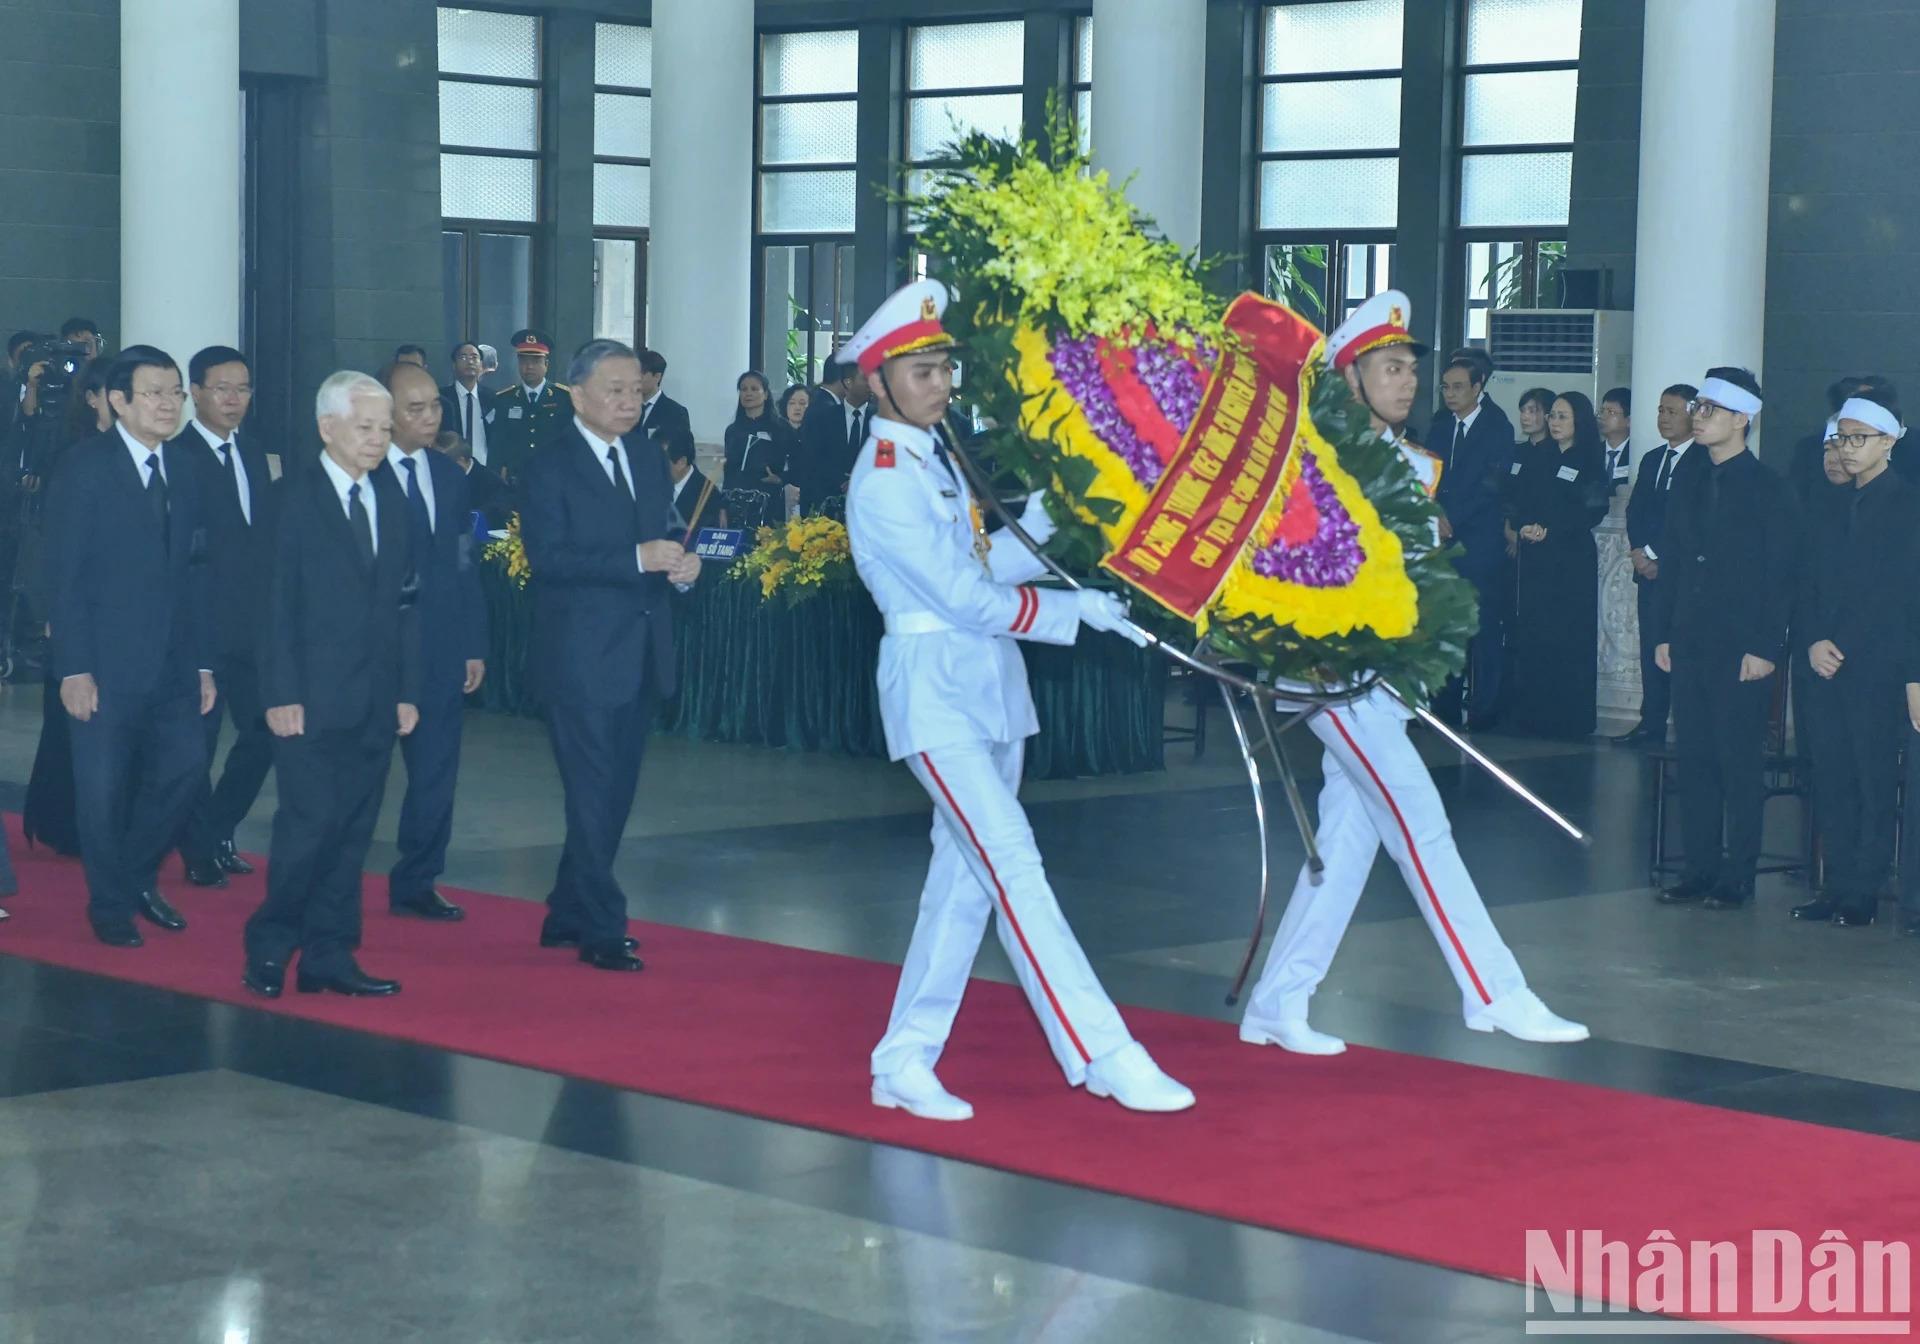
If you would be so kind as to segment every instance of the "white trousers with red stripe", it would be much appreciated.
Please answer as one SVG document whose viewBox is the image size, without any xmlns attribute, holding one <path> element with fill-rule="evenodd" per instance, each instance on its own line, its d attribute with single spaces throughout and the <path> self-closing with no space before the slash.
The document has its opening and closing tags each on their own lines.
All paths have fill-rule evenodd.
<svg viewBox="0 0 1920 1344">
<path fill-rule="evenodd" d="M 1326 747 L 1316 840 L 1326 867 L 1318 885 L 1304 865 L 1244 1017 L 1257 1025 L 1306 1019 L 1309 999 L 1328 971 L 1382 844 L 1397 864 L 1461 992 L 1467 1016 L 1501 996 L 1525 988 L 1525 976 L 1492 921 L 1456 847 L 1446 812 L 1427 768 L 1407 734 L 1405 716 L 1384 692 L 1376 692 L 1351 705 L 1320 713 L 1309 724 Z"/>
<path fill-rule="evenodd" d="M 1089 1062 L 1128 1044 L 1132 1038 L 1069 927 L 1046 878 L 1029 823 L 1018 799 L 1024 744 L 979 741 L 910 756 L 906 763 L 934 802 L 933 855 L 886 1033 L 871 1057 L 874 1075 L 884 1075 L 915 1061 L 933 1067 L 945 1045 L 989 918 L 996 915 L 997 934 L 1068 1082 L 1080 1085 Z"/>
</svg>

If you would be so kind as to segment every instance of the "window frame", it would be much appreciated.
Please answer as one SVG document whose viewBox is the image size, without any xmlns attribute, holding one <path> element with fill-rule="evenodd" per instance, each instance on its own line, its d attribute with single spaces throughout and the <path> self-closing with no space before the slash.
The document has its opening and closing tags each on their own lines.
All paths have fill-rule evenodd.
<svg viewBox="0 0 1920 1344">
<path fill-rule="evenodd" d="M 645 225 L 601 225 L 596 220 L 591 223 L 595 238 L 640 238 L 643 250 L 650 235 L 651 201 L 651 132 L 649 132 L 649 154 L 644 157 L 599 154 L 596 145 L 592 158 L 595 168 L 601 165 L 645 167 L 649 176 L 649 222 Z M 596 103 L 594 132 L 597 141 L 597 99 L 600 94 L 645 97 L 651 104 L 652 96 L 651 85 L 639 86 L 604 84 L 598 81 L 596 68 L 596 80 L 593 87 Z M 596 21 L 596 44 L 599 24 L 652 30 L 650 24 L 622 23 L 608 18 Z M 644 307 L 636 322 L 644 331 Z M 638 287 L 638 293 L 644 298 L 645 286 L 644 279 Z"/>
<path fill-rule="evenodd" d="M 1464 56 L 1473 0 L 1461 0 L 1459 38 L 1463 59 L 1456 74 L 1455 99 L 1456 108 L 1452 142 L 1455 147 L 1454 178 L 1454 228 L 1457 241 L 1514 241 L 1538 235 L 1537 242 L 1564 236 L 1569 228 L 1567 219 L 1558 224 L 1466 225 L 1461 218 L 1465 169 L 1468 159 L 1523 154 L 1574 154 L 1575 142 L 1571 138 L 1563 142 L 1537 141 L 1497 145 L 1469 146 L 1466 142 L 1467 91 L 1472 77 L 1487 75 L 1572 72 L 1576 80 L 1576 104 L 1580 63 L 1577 55 L 1571 60 L 1465 63 Z M 1582 25 L 1587 5 L 1595 0 L 1578 0 Z"/>
<path fill-rule="evenodd" d="M 440 69 L 438 48 L 436 43 L 436 134 L 439 156 L 451 155 L 480 158 L 511 158 L 534 162 L 533 220 L 504 220 L 485 218 L 442 216 L 443 224 L 464 226 L 480 224 L 505 226 L 491 231 L 512 232 L 523 229 L 537 233 L 543 223 L 541 216 L 542 188 L 549 157 L 549 130 L 543 96 L 548 68 L 548 49 L 545 16 L 537 10 L 505 9 L 494 11 L 533 20 L 536 75 L 533 79 L 451 73 Z M 507 87 L 531 90 L 534 95 L 535 127 L 535 149 L 522 150 L 452 145 L 439 139 L 440 85 L 447 82 L 496 87 Z M 440 9 L 463 7 L 435 4 L 436 24 Z"/>
</svg>

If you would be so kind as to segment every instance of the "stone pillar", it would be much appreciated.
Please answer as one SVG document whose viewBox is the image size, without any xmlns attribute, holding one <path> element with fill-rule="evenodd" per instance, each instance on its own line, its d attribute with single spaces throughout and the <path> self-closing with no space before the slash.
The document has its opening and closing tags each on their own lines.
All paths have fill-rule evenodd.
<svg viewBox="0 0 1920 1344">
<path fill-rule="evenodd" d="M 653 7 L 654 61 L 648 342 L 669 360 L 667 391 L 687 405 L 697 441 L 717 443 L 736 406 L 734 379 L 749 364 L 756 46 L 753 0 L 657 0 Z"/>
<path fill-rule="evenodd" d="M 1681 381 L 1697 384 L 1711 365 L 1732 364 L 1759 370 L 1762 359 L 1776 0 L 1647 0 L 1642 63 L 1640 147 L 1635 263 L 1632 380 L 1635 408 L 1648 418 L 1663 387 Z"/>
<path fill-rule="evenodd" d="M 120 183 L 121 309 L 119 329 L 109 335 L 114 348 L 140 342 L 166 349 L 185 369 L 193 353 L 209 344 L 236 344 L 240 336 L 242 115 L 239 76 L 239 0 L 122 0 L 120 7 Z"/>
<path fill-rule="evenodd" d="M 1154 219 L 1165 236 L 1185 248 L 1196 248 L 1200 239 L 1202 134 L 1205 93 L 1207 10 L 1205 0 L 1094 0 L 1093 160 L 1096 167 L 1107 170 L 1116 183 L 1133 178 L 1128 194 L 1134 206 Z"/>
</svg>

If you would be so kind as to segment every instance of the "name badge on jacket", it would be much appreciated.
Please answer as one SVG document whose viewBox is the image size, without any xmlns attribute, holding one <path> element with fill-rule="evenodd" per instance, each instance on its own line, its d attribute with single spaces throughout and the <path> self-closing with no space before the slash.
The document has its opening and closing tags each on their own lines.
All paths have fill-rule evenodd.
<svg viewBox="0 0 1920 1344">
<path fill-rule="evenodd" d="M 1577 480 L 1580 474 L 1578 469 L 1570 466 L 1562 466 L 1557 470 L 1556 475 L 1558 479 L 1570 482 Z"/>
<path fill-rule="evenodd" d="M 1511 464 L 1510 471 L 1510 475 L 1516 476 L 1521 474 L 1524 465 L 1521 461 L 1516 461 Z"/>
</svg>

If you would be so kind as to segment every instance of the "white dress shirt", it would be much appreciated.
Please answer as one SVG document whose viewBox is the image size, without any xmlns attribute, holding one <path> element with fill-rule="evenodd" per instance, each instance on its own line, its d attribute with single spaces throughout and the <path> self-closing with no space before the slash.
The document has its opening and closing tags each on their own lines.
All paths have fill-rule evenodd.
<svg viewBox="0 0 1920 1344">
<path fill-rule="evenodd" d="M 147 465 L 149 457 L 159 453 L 159 448 L 148 448 L 132 436 L 123 422 L 116 422 L 115 427 L 130 452 L 144 488 L 150 484 L 150 473 Z M 159 469 L 163 485 L 167 482 L 164 459 L 162 456 Z"/>
<path fill-rule="evenodd" d="M 405 494 L 410 479 L 407 464 L 410 459 L 416 463 L 420 492 L 424 500 L 431 528 L 437 526 L 437 512 L 429 462 L 427 455 L 430 450 L 423 449 L 411 455 L 405 453 L 393 444 L 389 446 L 388 461 Z"/>
<path fill-rule="evenodd" d="M 657 391 L 654 395 L 643 402 L 641 415 L 637 428 L 644 431 L 649 421 L 653 410 L 663 394 L 661 391 Z"/>
<path fill-rule="evenodd" d="M 454 385 L 458 422 L 454 427 L 467 437 L 474 461 L 482 465 L 487 462 L 487 447 L 485 419 L 478 396 L 478 382 L 471 390 L 455 378 Z M 470 418 L 472 426 L 471 435 L 466 435 L 465 426 Z"/>
<path fill-rule="evenodd" d="M 625 487 L 630 496 L 634 496 L 635 489 L 631 459 L 622 441 L 618 438 L 610 442 L 597 435 L 576 415 L 573 423 L 593 452 L 597 461 L 611 484 L 616 483 L 613 466 L 609 459 L 609 450 L 618 454 L 621 474 L 625 477 Z M 647 572 L 641 557 L 641 548 L 636 545 L 636 566 L 642 573 Z"/>
<path fill-rule="evenodd" d="M 360 487 L 358 498 L 367 515 L 373 552 L 377 557 L 379 532 L 378 521 L 378 507 L 370 476 L 364 476 L 357 482 L 324 450 L 319 458 L 322 466 L 334 487 L 344 514 L 351 524 L 351 507 L 348 493 L 356 484 Z"/>
<path fill-rule="evenodd" d="M 213 451 L 224 469 L 228 469 L 237 481 L 240 505 L 245 520 L 251 525 L 251 488 L 244 461 L 237 456 L 237 433 L 229 436 L 224 440 L 194 416 L 188 421 Z M 231 468 L 227 467 L 229 454 L 232 458 Z"/>
</svg>

